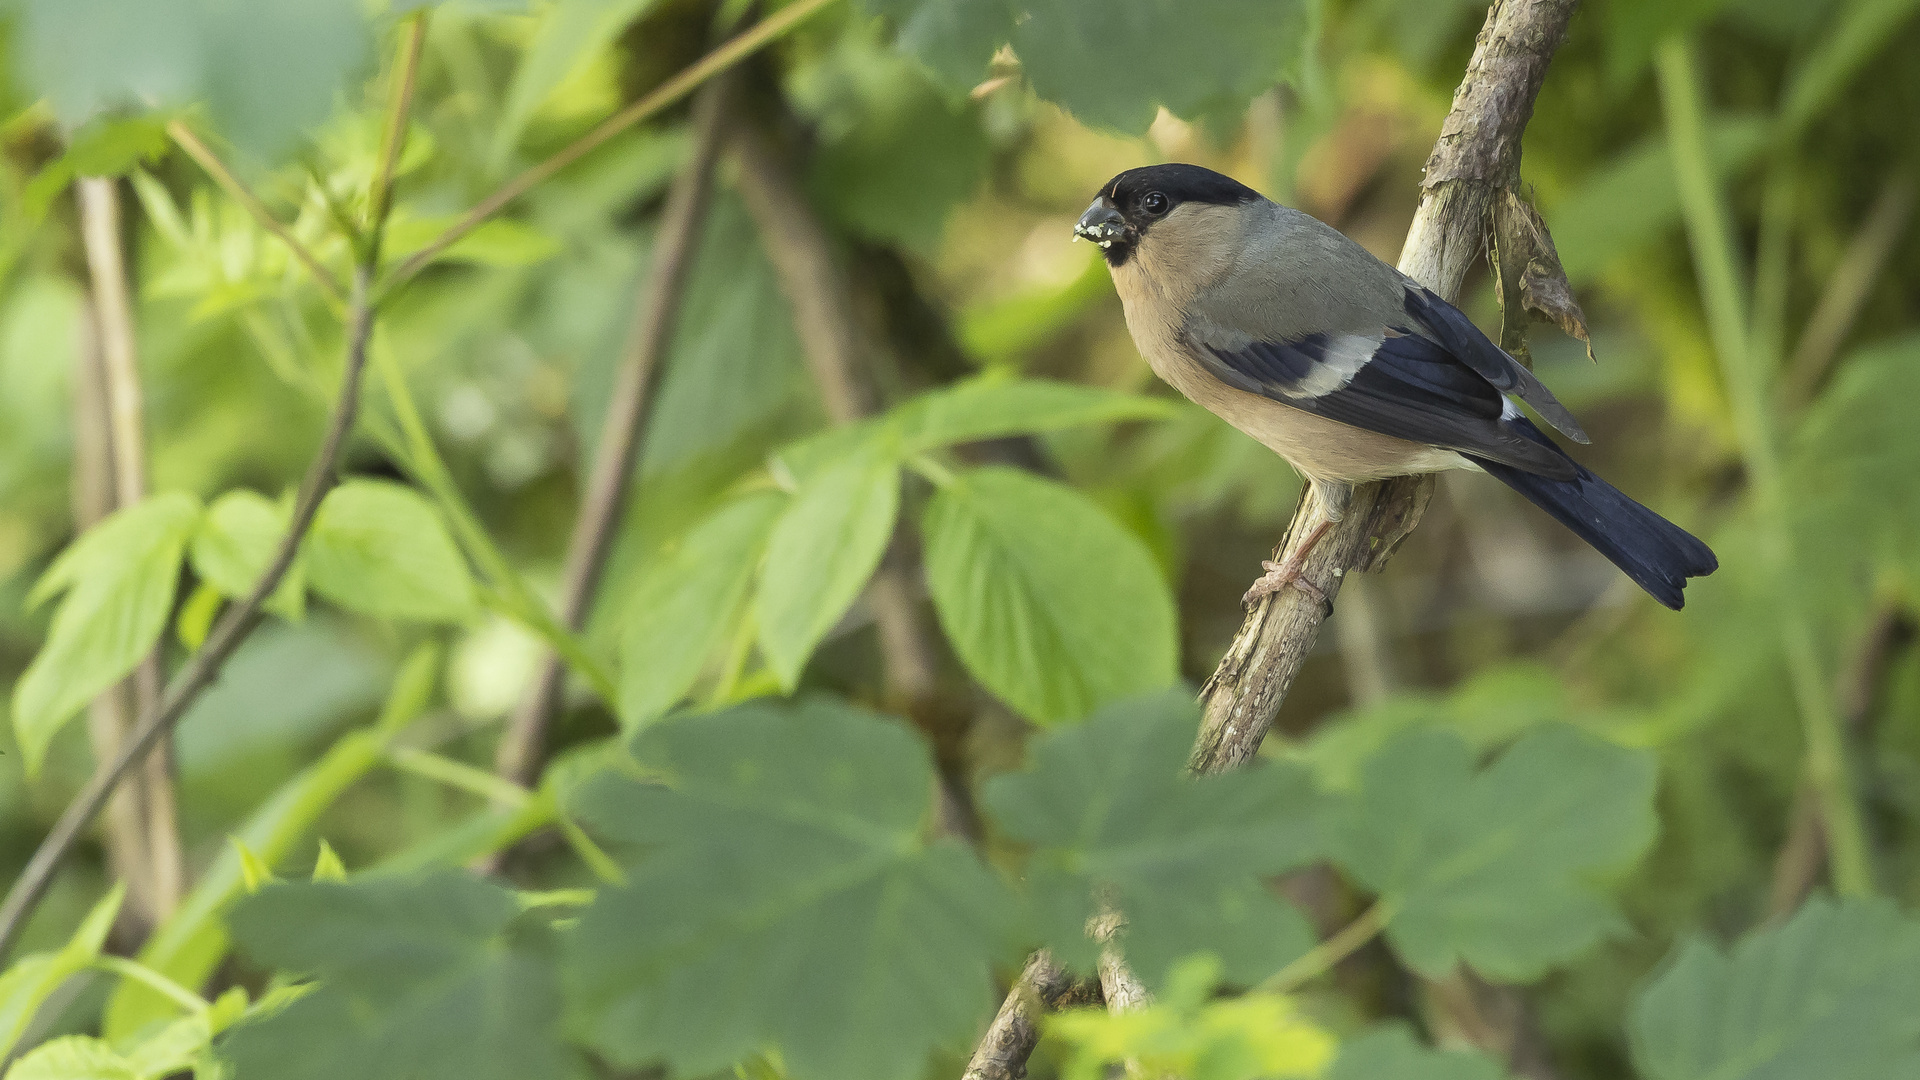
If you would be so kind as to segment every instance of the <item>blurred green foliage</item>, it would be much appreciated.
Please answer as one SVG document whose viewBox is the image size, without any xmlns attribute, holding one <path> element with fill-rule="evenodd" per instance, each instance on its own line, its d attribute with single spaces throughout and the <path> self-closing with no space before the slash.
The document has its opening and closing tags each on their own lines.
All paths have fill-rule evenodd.
<svg viewBox="0 0 1920 1080">
<path fill-rule="evenodd" d="M 667 1064 L 677 1076 L 953 1076 L 1028 947 L 1092 968 L 1088 921 L 1124 914 L 1119 943 L 1161 1001 L 1126 1017 L 1071 1010 L 1047 1026 L 1034 1074 L 1090 1076 L 1125 1060 L 1215 1077 L 1559 1077 L 1907 1076 L 1914 1071 L 1920 847 L 1920 489 L 1920 244 L 1913 243 L 1920 4 L 1912 0 L 1590 0 L 1554 61 L 1524 141 L 1523 193 L 1540 207 L 1592 325 L 1599 364 L 1549 330 L 1532 343 L 1543 379 L 1581 412 L 1595 469 L 1713 542 L 1723 562 L 1676 616 L 1651 606 L 1561 530 L 1480 477 L 1447 477 L 1424 524 L 1381 578 L 1350 583 L 1257 768 L 1197 782 L 1181 775 L 1194 718 L 1178 685 L 1203 680 L 1240 623 L 1239 597 L 1288 515 L 1298 484 L 1273 456 L 1155 384 L 1130 344 L 1102 266 L 1069 227 L 1101 180 L 1143 161 L 1197 160 L 1317 215 L 1391 260 L 1485 5 L 1467 0 L 857 0 L 830 4 L 742 66 L 739 109 L 779 137 L 849 284 L 876 416 L 829 427 L 780 267 L 729 166 L 722 168 L 609 564 L 577 641 L 548 612 L 671 179 L 692 142 L 680 107 L 620 136 L 523 195 L 383 300 L 347 468 L 267 617 L 178 730 L 177 768 L 192 889 L 158 928 L 125 913 L 97 846 L 75 852 L 0 982 L 8 1077 L 570 1076 Z M 197 131 L 336 278 L 349 274 L 407 19 L 431 17 L 384 266 L 423 248 L 504 179 L 548 156 L 779 5 L 687 0 L 0 0 L 0 687 L 0 879 L 11 878 L 92 766 L 83 710 L 155 647 L 174 671 L 265 567 L 339 381 L 342 313 L 295 257 L 171 140 L 169 122 Z M 72 182 L 120 178 L 153 497 L 79 532 L 98 329 Z M 490 775 L 502 724 L 555 644 L 572 668 L 544 774 L 524 790 Z M 904 568 L 933 669 L 903 690 L 866 591 L 877 565 Z M 1826 875 L 1819 799 L 1837 782 L 1807 738 L 1832 729 L 1868 864 L 1864 883 Z M 1311 946 L 1372 912 L 1383 941 L 1339 959 Z M 1491 328 L 1495 292 L 1476 270 L 1461 304 Z M 491 881 L 449 869 L 511 849 Z M 1703 103 L 1697 126 L 1668 123 L 1690 85 Z M 977 842 L 933 836 L 934 804 Z M 1785 497 L 1755 498 L 1767 468 Z"/>
</svg>

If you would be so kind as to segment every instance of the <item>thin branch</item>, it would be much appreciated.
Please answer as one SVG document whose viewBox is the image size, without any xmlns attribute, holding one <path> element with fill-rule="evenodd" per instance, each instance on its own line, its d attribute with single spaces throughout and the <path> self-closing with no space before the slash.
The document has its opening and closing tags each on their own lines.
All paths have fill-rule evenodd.
<svg viewBox="0 0 1920 1080">
<path fill-rule="evenodd" d="M 112 512 L 115 506 L 110 411 L 97 317 L 89 301 L 78 320 L 80 344 L 74 355 L 72 506 L 76 533 L 83 533 Z M 145 826 L 135 785 L 117 789 L 106 809 L 105 844 L 109 872 L 127 885 L 128 900 L 121 913 L 121 922 L 136 936 L 143 936 L 154 924 L 150 859 L 145 859 Z M 128 698 L 131 687 L 124 681 L 102 692 L 89 704 L 88 733 L 95 762 L 109 760 L 123 742 L 137 712 Z"/>
<path fill-rule="evenodd" d="M 1075 987 L 1075 980 L 1065 969 L 1056 964 L 1048 953 L 1041 951 L 1033 955 L 977 1047 L 961 1080 L 1021 1080 L 1026 1074 L 1025 1064 L 1039 1038 L 1038 1017 L 1046 1011 L 1056 1008 Z"/>
<path fill-rule="evenodd" d="M 1910 221 L 1915 201 L 1915 184 L 1912 176 L 1901 172 L 1886 182 L 1829 280 L 1806 325 L 1786 371 L 1783 389 L 1788 407 L 1799 407 L 1811 400 L 1831 370 L 1841 348 Z"/>
<path fill-rule="evenodd" d="M 288 572 L 325 496 L 338 482 L 337 469 L 357 415 L 374 314 L 372 279 L 385 222 L 376 217 L 367 250 L 355 272 L 348 307 L 347 348 L 340 389 L 321 448 L 303 478 L 287 530 L 263 575 L 250 593 L 218 619 L 203 644 L 166 689 L 152 709 L 144 710 L 120 751 L 109 763 L 104 761 L 58 819 L 0 903 L 0 963 L 7 957 L 62 861 L 132 768 L 168 733 L 220 673 L 226 662 L 261 620 L 262 609 Z M 392 112 L 395 125 L 404 133 L 414 78 L 402 75 L 399 107 Z M 391 184 L 391 160 L 375 179 L 376 191 Z"/>
<path fill-rule="evenodd" d="M 410 279 L 438 255 L 519 196 L 548 179 L 615 136 L 687 96 L 703 82 L 731 68 L 834 1 L 830 0 L 798 0 L 734 37 L 544 161 L 520 173 L 472 208 L 462 219 L 401 263 L 385 282 L 383 295 Z"/>
<path fill-rule="evenodd" d="M 1778 923 L 1793 914 L 1811 892 L 1826 868 L 1827 850 L 1819 800 L 1810 779 L 1803 779 L 1795 794 L 1787 837 L 1775 859 L 1769 894 L 1767 922 Z M 1871 720 L 1889 667 L 1901 647 L 1913 637 L 1916 628 L 1900 605 L 1886 604 L 1874 615 L 1852 662 L 1842 676 L 1836 693 L 1847 735 L 1858 742 Z"/>
<path fill-rule="evenodd" d="M 696 101 L 694 151 L 672 186 L 663 210 L 648 271 L 635 302 L 633 321 L 567 551 L 559 617 L 563 627 L 577 632 L 584 624 L 617 527 L 639 448 L 645 441 L 657 390 L 711 201 L 714 168 L 720 151 L 727 79 L 718 80 L 705 87 Z M 566 673 L 560 658 L 551 651 L 544 653 L 532 687 L 511 718 L 496 750 L 495 772 L 518 785 L 531 785 L 539 772 L 548 728 L 559 703 Z"/>
<path fill-rule="evenodd" d="M 1378 901 L 1353 921 L 1277 972 L 1262 984 L 1262 989 L 1280 993 L 1289 993 L 1313 979 L 1329 971 L 1371 941 L 1386 928 L 1393 911 L 1385 901 Z"/>
<path fill-rule="evenodd" d="M 790 158 L 766 131 L 742 115 L 729 125 L 729 146 L 738 165 L 737 186 L 780 281 L 811 374 L 830 420 L 843 426 L 876 413 L 879 398 L 862 365 L 868 352 L 856 313 L 853 288 L 836 255 L 834 241 L 802 189 Z M 938 650 L 901 551 L 907 547 L 896 534 L 894 549 L 876 570 L 863 600 L 876 625 L 889 707 L 907 714 L 933 743 L 941 778 L 938 825 L 950 834 L 976 840 L 981 832 L 965 780 L 964 745 L 966 721 L 943 710 L 937 694 Z"/>
<path fill-rule="evenodd" d="M 1517 182 L 1521 137 L 1552 56 L 1563 41 L 1579 0 L 1495 0 L 1426 169 L 1421 201 L 1400 260 L 1400 269 L 1446 298 L 1455 297 L 1468 268 L 1481 255 L 1495 193 Z M 1298 590 L 1284 590 L 1259 602 L 1202 690 L 1203 721 L 1189 764 L 1194 772 L 1208 775 L 1242 764 L 1255 754 L 1313 643 L 1326 612 Z M 1304 576 L 1332 599 L 1347 572 L 1379 569 L 1420 518 L 1433 489 L 1430 478 L 1404 477 L 1358 487 L 1345 516 L 1308 555 Z M 1308 534 L 1322 513 L 1317 498 L 1304 499 L 1275 558 L 1281 559 Z M 1005 1056 L 1022 1066 L 1033 1044 Z"/>
<path fill-rule="evenodd" d="M 123 510 L 140 502 L 146 495 L 144 404 L 139 371 L 136 335 L 123 248 L 120 206 L 115 179 L 83 176 L 76 184 L 84 246 L 92 283 L 108 409 L 115 504 Z M 186 867 L 179 836 L 170 740 L 163 739 L 144 763 L 139 781 L 132 788 L 134 802 L 141 808 L 141 845 L 127 856 L 146 863 L 146 916 L 156 925 L 170 916 L 185 890 Z M 162 676 L 157 646 L 138 666 L 121 693 L 130 692 L 135 714 L 151 710 L 158 698 Z"/>
<path fill-rule="evenodd" d="M 281 240 L 307 269 L 325 294 L 338 305 L 346 302 L 338 281 L 319 261 L 260 200 L 182 121 L 176 120 L 167 124 L 167 131 L 174 141 L 199 164 L 218 185 L 247 210 L 260 226 Z"/>
</svg>

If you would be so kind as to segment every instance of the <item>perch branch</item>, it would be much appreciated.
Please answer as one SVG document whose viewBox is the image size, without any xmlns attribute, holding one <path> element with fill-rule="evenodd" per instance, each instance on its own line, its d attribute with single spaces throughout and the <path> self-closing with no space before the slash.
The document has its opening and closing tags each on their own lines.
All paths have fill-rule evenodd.
<svg viewBox="0 0 1920 1080">
<path fill-rule="evenodd" d="M 1563 41 L 1579 0 L 1497 0 L 1492 5 L 1427 167 L 1420 203 L 1400 259 L 1401 270 L 1447 299 L 1453 300 L 1469 267 L 1482 253 L 1495 193 L 1512 187 L 1518 177 L 1521 138 L 1552 56 Z M 1198 774 L 1218 773 L 1249 760 L 1257 750 L 1314 642 L 1326 612 L 1298 590 L 1286 590 L 1261 600 L 1251 612 L 1202 691 L 1203 719 L 1189 765 Z M 1303 576 L 1331 599 L 1348 571 L 1378 570 L 1417 523 L 1432 493 L 1430 478 L 1402 477 L 1359 487 L 1346 514 L 1308 555 Z M 1275 558 L 1283 560 L 1323 516 L 1316 498 L 1304 499 Z M 1024 975 L 1014 994 L 1035 995 Z M 1012 1059 L 1023 1063 L 1032 1045 Z"/>
<path fill-rule="evenodd" d="M 513 200 L 548 179 L 615 136 L 687 96 L 702 83 L 738 64 L 829 4 L 834 0 L 797 0 L 723 44 L 544 161 L 521 172 L 468 211 L 459 221 L 400 264 L 384 286 L 388 292 L 418 273 L 429 262 Z"/>
<path fill-rule="evenodd" d="M 136 337 L 123 248 L 119 198 L 115 179 L 83 176 L 77 183 L 81 230 L 92 285 L 105 389 L 115 505 L 122 510 L 138 503 L 146 496 L 145 433 Z M 144 916 L 156 925 L 170 915 L 183 894 L 186 872 L 178 829 L 170 740 L 163 738 L 141 766 L 141 775 L 129 789 L 140 814 L 139 846 L 124 855 L 144 863 Z M 162 679 L 157 646 L 138 666 L 124 685 L 107 693 L 129 695 L 135 715 L 153 709 Z M 117 750 L 117 742 L 104 748 L 103 760 Z"/>
<path fill-rule="evenodd" d="M 561 624 L 577 633 L 583 626 L 620 517 L 638 449 L 644 441 L 657 388 L 711 200 L 713 170 L 720 150 L 722 116 L 728 80 L 720 79 L 705 87 L 696 101 L 694 152 L 674 182 L 664 206 L 649 269 L 636 299 L 634 317 L 567 551 L 560 608 Z M 548 728 L 559 704 L 566 672 L 559 657 L 549 650 L 543 656 L 532 687 L 513 715 L 496 751 L 496 774 L 521 785 L 531 785 L 539 770 Z"/>
<path fill-rule="evenodd" d="M 337 484 L 337 468 L 358 412 L 361 374 L 365 367 L 374 314 L 371 287 L 385 225 L 385 216 L 377 214 L 355 275 L 348 309 L 347 348 L 341 384 L 322 446 L 304 476 L 287 530 L 254 590 L 220 617 L 201 646 L 151 708 L 143 711 L 116 757 L 101 765 L 56 821 L 0 904 L 0 963 L 8 955 L 63 859 L 130 771 L 179 721 L 196 699 L 216 680 L 225 663 L 260 621 L 263 606 L 287 573 L 325 495 Z M 402 73 L 398 104 L 389 120 L 404 134 L 413 85 L 412 73 Z M 373 190 L 380 193 L 390 187 L 396 154 L 385 158 Z M 424 34 L 425 13 L 413 15 L 412 35 Z M 409 48 L 407 64 L 418 63 L 419 49 Z"/>
</svg>

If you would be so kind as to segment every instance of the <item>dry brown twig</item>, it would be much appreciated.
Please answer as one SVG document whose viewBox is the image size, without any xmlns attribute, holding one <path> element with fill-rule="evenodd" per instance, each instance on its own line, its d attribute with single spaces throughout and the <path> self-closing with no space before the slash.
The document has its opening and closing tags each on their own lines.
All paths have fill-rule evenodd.
<svg viewBox="0 0 1920 1080">
<path fill-rule="evenodd" d="M 830 419 L 836 425 L 850 424 L 877 412 L 880 398 L 864 368 L 867 350 L 856 314 L 853 289 L 835 254 L 833 241 L 801 187 L 791 162 L 772 136 L 744 117 L 736 117 L 729 130 L 728 145 L 738 166 L 737 186 L 789 302 L 809 370 Z M 954 757 L 953 732 L 938 711 L 936 678 L 939 668 L 937 649 L 907 572 L 898 559 L 889 556 L 875 572 L 863 601 L 875 621 L 889 704 L 911 717 L 935 744 L 941 775 L 939 824 L 948 834 L 978 838 L 976 815 Z"/>
<path fill-rule="evenodd" d="M 695 103 L 693 151 L 671 187 L 662 213 L 648 272 L 636 298 L 634 316 L 566 555 L 559 618 L 565 629 L 577 632 L 583 627 L 624 506 L 639 448 L 644 442 L 658 386 L 711 201 L 714 169 L 720 152 L 728 79 L 708 83 Z M 533 685 L 511 718 L 496 750 L 495 772 L 522 786 L 533 784 L 541 767 L 547 730 L 560 702 L 566 672 L 560 658 L 550 651 L 544 654 Z"/>
<path fill-rule="evenodd" d="M 202 645 L 151 707 L 143 711 L 115 757 L 101 763 L 43 840 L 0 904 L 0 962 L 6 957 L 53 878 L 57 866 L 132 769 L 168 734 L 199 695 L 216 680 L 223 666 L 260 621 L 262 609 L 288 571 L 324 497 L 338 481 L 336 471 L 358 412 L 361 374 L 365 367 L 374 314 L 372 285 L 391 196 L 393 171 L 402 148 L 427 19 L 424 13 L 414 15 L 402 53 L 402 69 L 388 120 L 388 133 L 371 194 L 372 218 L 348 301 L 347 354 L 339 392 L 322 445 L 304 476 L 286 533 L 254 590 L 218 618 Z"/>
<path fill-rule="evenodd" d="M 141 502 L 146 496 L 145 432 L 136 333 L 123 246 L 117 180 L 103 177 L 82 177 L 75 183 L 82 235 L 91 284 L 105 402 L 113 506 L 122 510 Z M 132 822 L 121 812 L 110 817 L 111 835 L 120 866 L 139 863 L 141 872 L 130 881 L 144 920 L 152 926 L 169 917 L 183 894 L 186 870 L 178 829 L 170 740 L 163 738 L 145 761 L 125 800 L 136 811 Z M 161 679 L 160 658 L 157 646 L 124 683 L 105 692 L 91 729 L 96 760 L 107 760 L 117 751 L 130 717 L 151 710 L 159 695 Z"/>
<path fill-rule="evenodd" d="M 1399 269 L 1445 298 L 1454 299 L 1469 267 L 1482 256 L 1496 195 L 1513 190 L 1519 175 L 1520 141 L 1552 56 L 1563 41 L 1579 0 L 1495 0 L 1425 171 L 1421 200 L 1402 252 Z M 1198 774 L 1221 772 L 1252 759 L 1314 642 L 1326 612 L 1299 590 L 1282 590 L 1256 604 L 1201 693 L 1203 717 L 1189 767 Z M 1332 600 L 1348 572 L 1379 570 L 1420 519 L 1432 492 L 1431 478 L 1406 477 L 1358 487 L 1347 512 L 1306 557 L 1304 577 Z M 1019 1077 L 1033 1043 L 1010 1048 L 998 1017 L 968 1067 L 970 1079 L 991 1045 L 992 1066 L 1005 1071 L 978 1075 Z M 1317 498 L 1307 498 L 1297 512 L 1274 559 L 1283 561 L 1325 516 Z M 1040 997 L 1024 977 L 1014 996 Z"/>
</svg>

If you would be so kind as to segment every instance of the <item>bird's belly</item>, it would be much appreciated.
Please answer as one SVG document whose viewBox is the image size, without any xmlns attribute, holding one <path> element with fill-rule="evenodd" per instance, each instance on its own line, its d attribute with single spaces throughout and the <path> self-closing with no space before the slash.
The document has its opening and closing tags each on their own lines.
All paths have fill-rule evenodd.
<svg viewBox="0 0 1920 1080">
<path fill-rule="evenodd" d="M 1456 452 L 1372 432 L 1323 417 L 1224 384 L 1177 350 L 1147 356 L 1156 373 L 1190 399 L 1286 459 L 1296 470 L 1311 479 L 1356 482 L 1472 466 Z"/>
</svg>

